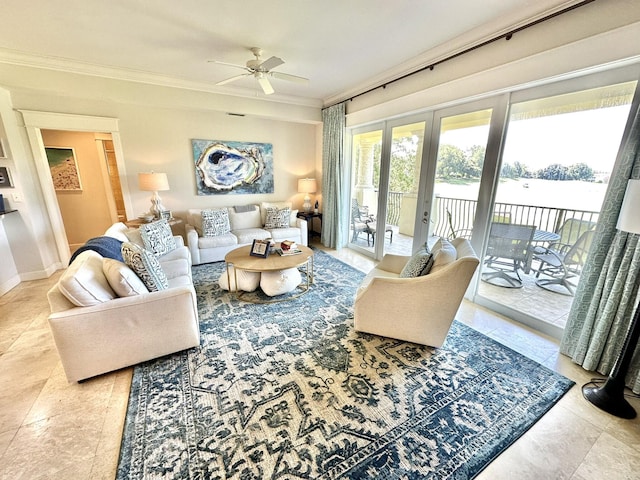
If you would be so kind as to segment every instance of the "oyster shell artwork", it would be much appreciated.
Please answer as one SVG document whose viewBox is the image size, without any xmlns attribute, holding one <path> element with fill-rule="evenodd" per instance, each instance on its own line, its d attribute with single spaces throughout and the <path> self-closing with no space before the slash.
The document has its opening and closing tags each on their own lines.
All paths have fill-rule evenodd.
<svg viewBox="0 0 640 480">
<path fill-rule="evenodd" d="M 265 144 L 193 140 L 193 147 L 199 194 L 221 193 L 235 191 L 239 193 L 264 193 L 265 189 L 259 186 L 270 169 L 266 157 L 271 160 L 271 144 Z M 272 171 L 270 181 L 262 182 L 272 187 Z M 255 185 L 255 191 L 250 190 Z M 238 192 L 240 188 L 244 192 Z"/>
</svg>

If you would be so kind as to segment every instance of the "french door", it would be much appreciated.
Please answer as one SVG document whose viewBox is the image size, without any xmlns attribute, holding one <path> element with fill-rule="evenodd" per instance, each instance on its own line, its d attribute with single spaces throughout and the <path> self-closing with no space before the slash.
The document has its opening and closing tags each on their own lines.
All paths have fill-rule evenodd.
<svg viewBox="0 0 640 480">
<path fill-rule="evenodd" d="M 393 122 L 388 122 L 352 132 L 349 240 L 349 246 L 378 259 L 386 253 L 409 255 L 426 240 L 426 230 L 421 226 L 418 205 L 421 175 L 425 156 L 424 143 L 427 121 L 424 116 Z"/>
</svg>

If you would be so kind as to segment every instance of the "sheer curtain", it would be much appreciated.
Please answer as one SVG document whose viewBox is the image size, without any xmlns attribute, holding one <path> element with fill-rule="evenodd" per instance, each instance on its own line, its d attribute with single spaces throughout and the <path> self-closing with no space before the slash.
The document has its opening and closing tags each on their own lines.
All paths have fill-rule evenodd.
<svg viewBox="0 0 640 480">
<path fill-rule="evenodd" d="M 345 103 L 341 103 L 324 109 L 322 113 L 323 123 L 323 170 L 322 187 L 323 209 L 323 225 L 321 239 L 322 244 L 327 247 L 339 249 L 343 245 L 342 235 L 343 225 L 342 221 L 343 199 L 343 174 L 346 172 L 344 162 L 345 109 Z"/>
<path fill-rule="evenodd" d="M 638 298 L 638 284 L 640 280 L 640 248 L 637 235 L 615 230 L 628 179 L 640 177 L 640 136 L 639 85 L 636 89 L 628 124 L 603 204 L 589 258 L 583 270 L 560 346 L 560 350 L 586 369 L 608 375 L 612 369 L 623 344 Z M 636 393 L 640 393 L 640 359 L 637 350 L 625 382 Z"/>
</svg>

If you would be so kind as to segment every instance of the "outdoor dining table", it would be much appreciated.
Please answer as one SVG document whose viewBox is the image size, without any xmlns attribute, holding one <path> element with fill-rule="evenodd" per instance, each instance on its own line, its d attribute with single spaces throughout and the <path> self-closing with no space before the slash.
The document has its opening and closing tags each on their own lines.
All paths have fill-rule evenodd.
<svg viewBox="0 0 640 480">
<path fill-rule="evenodd" d="M 558 233 L 542 230 L 536 229 L 532 239 L 532 243 L 538 243 L 547 242 L 552 243 L 557 241 L 560 239 L 560 235 Z"/>
<path fill-rule="evenodd" d="M 553 232 L 544 230 L 536 229 L 532 238 L 531 243 L 532 244 L 528 250 L 527 257 L 523 270 L 525 274 L 529 274 L 531 270 L 531 266 L 536 247 L 537 248 L 535 244 L 541 243 L 545 243 L 550 244 L 558 241 L 562 237 L 557 233 Z"/>
</svg>

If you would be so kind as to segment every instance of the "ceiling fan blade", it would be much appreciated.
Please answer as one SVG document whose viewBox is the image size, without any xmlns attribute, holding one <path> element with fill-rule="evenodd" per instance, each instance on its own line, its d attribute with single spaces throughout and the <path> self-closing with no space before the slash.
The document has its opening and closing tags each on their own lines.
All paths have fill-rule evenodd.
<svg viewBox="0 0 640 480">
<path fill-rule="evenodd" d="M 261 63 L 258 67 L 259 70 L 268 72 L 272 69 L 285 63 L 282 59 L 278 57 L 273 56 Z"/>
<path fill-rule="evenodd" d="M 212 63 L 238 68 L 240 68 L 247 71 L 250 71 L 246 66 L 242 65 L 234 64 L 220 61 L 214 60 L 210 60 L 207 62 Z"/>
<path fill-rule="evenodd" d="M 227 84 L 251 75 L 251 73 L 245 73 L 247 74 L 243 74 L 228 78 L 217 83 L 215 85 L 219 86 Z"/>
<path fill-rule="evenodd" d="M 303 84 L 309 83 L 309 79 L 302 77 L 294 75 L 284 73 L 276 72 L 269 72 L 269 75 L 275 78 L 283 80 L 295 82 L 300 83 L 305 83 Z"/>
<path fill-rule="evenodd" d="M 262 88 L 265 95 L 269 95 L 274 93 L 274 90 L 269 81 L 265 76 L 261 75 L 261 76 L 256 77 L 259 83 Z"/>
</svg>

